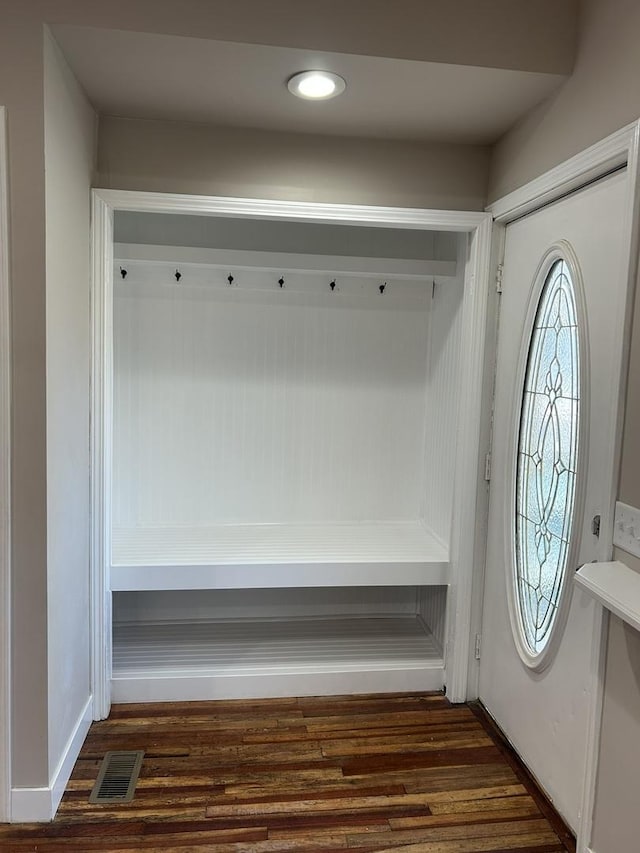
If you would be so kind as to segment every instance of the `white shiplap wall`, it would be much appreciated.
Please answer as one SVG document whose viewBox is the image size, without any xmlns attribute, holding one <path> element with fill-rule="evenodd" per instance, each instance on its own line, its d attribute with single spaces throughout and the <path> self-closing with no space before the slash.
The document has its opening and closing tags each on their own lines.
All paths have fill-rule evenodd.
<svg viewBox="0 0 640 853">
<path fill-rule="evenodd" d="M 446 602 L 448 591 L 447 586 L 430 586 L 428 587 L 420 587 L 417 592 L 418 598 L 418 612 L 424 622 L 428 627 L 440 649 L 444 649 L 446 633 Z"/>
<path fill-rule="evenodd" d="M 202 525 L 239 522 L 270 523 L 397 520 L 418 519 L 424 498 L 423 470 L 416 461 L 424 458 L 426 373 L 431 282 L 416 296 L 394 296 L 392 282 L 383 297 L 374 289 L 369 296 L 321 289 L 305 292 L 248 290 L 151 281 L 132 269 L 125 281 L 117 281 L 114 311 L 115 338 L 114 523 L 117 528 L 141 525 Z M 435 290 L 443 304 L 444 326 L 434 325 L 431 360 L 443 346 L 446 356 L 441 365 L 435 358 L 436 379 L 430 383 L 430 401 L 448 388 L 454 342 L 445 342 L 458 293 L 446 294 L 450 281 Z M 428 441 L 445 458 L 433 460 L 439 472 L 450 462 L 444 442 L 452 423 L 448 415 Z M 436 512 L 434 497 L 426 505 Z M 439 529 L 446 528 L 437 510 Z"/>
<path fill-rule="evenodd" d="M 335 617 L 373 615 L 386 616 L 413 615 L 416 611 L 416 590 L 410 587 L 344 587 L 336 588 L 234 590 L 202 590 L 121 592 L 114 595 L 114 621 L 118 623 L 162 622 L 176 620 L 233 620 L 267 618 Z M 429 589 L 447 589 L 433 587 Z"/>
<path fill-rule="evenodd" d="M 422 515 L 432 532 L 445 543 L 449 544 L 452 512 L 455 459 L 455 445 L 458 419 L 464 410 L 464 402 L 459 399 L 459 380 L 462 310 L 464 279 L 461 273 L 457 279 L 437 280 L 433 292 L 428 351 L 428 360 L 425 428 L 424 501 Z M 459 262 L 458 267 L 463 270 L 465 265 Z"/>
</svg>

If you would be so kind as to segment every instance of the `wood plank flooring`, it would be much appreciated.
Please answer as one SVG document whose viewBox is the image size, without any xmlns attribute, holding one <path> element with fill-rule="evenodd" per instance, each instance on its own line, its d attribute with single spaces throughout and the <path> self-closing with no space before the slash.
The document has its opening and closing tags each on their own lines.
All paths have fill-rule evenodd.
<svg viewBox="0 0 640 853">
<path fill-rule="evenodd" d="M 1 853 L 107 853 L 130 853 L 134 851 L 174 853 L 324 853 L 377 851 L 391 853 L 553 853 L 576 850 L 572 838 L 480 709 L 450 705 L 440 693 L 114 706 L 109 720 L 92 725 L 55 821 L 47 825 L 0 826 Z M 87 801 L 105 751 L 115 749 L 145 749 L 145 758 L 133 803 L 115 806 L 91 806 Z"/>
</svg>

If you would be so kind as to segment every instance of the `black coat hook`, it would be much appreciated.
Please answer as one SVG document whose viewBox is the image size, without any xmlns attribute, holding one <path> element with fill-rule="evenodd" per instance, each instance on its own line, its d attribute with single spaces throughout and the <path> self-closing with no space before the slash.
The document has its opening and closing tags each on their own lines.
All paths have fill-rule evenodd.
<svg viewBox="0 0 640 853">
<path fill-rule="evenodd" d="M 180 270 L 176 269 L 175 274 L 175 278 L 178 283 L 181 279 L 182 275 L 179 271 Z"/>
<path fill-rule="evenodd" d="M 120 271 L 121 277 L 123 280 L 125 279 L 128 273 L 129 272 L 125 269 L 121 267 L 120 266 Z"/>
<path fill-rule="evenodd" d="M 229 286 L 232 286 L 234 279 L 233 275 L 229 274 L 229 275 L 227 278 L 227 279 Z"/>
<path fill-rule="evenodd" d="M 334 280 L 330 282 L 330 286 L 332 293 L 335 289 L 336 285 L 336 281 Z"/>
<path fill-rule="evenodd" d="M 386 288 L 387 282 L 385 282 L 379 286 L 379 290 L 380 294 L 382 294 L 384 293 Z"/>
<path fill-rule="evenodd" d="M 282 289 L 284 286 L 285 282 L 284 277 L 281 276 L 278 280 L 279 287 Z"/>
</svg>

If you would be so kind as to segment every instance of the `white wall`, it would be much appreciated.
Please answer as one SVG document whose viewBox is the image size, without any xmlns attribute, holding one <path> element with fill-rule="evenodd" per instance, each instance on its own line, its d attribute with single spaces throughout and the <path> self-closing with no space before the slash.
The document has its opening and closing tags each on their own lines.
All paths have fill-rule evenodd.
<svg viewBox="0 0 640 853">
<path fill-rule="evenodd" d="M 456 437 L 459 414 L 460 358 L 464 289 L 465 256 L 467 251 L 467 240 L 461 236 L 458 248 L 458 276 L 454 279 L 436 282 L 433 290 L 432 315 L 429 338 L 425 451 L 425 480 L 423 516 L 436 536 L 446 543 L 450 543 L 454 490 L 454 473 L 456 465 Z"/>
<path fill-rule="evenodd" d="M 151 621 L 231 619 L 248 620 L 264 618 L 333 617 L 378 614 L 389 615 L 414 615 L 416 611 L 416 587 L 328 587 L 292 589 L 148 591 L 142 592 L 119 592 L 114 595 L 114 623 L 137 623 Z M 432 605 L 434 623 L 444 612 L 444 600 L 438 600 Z M 444 587 L 425 587 L 428 596 L 436 589 L 439 593 Z"/>
<path fill-rule="evenodd" d="M 226 287 L 226 270 L 214 286 L 211 271 L 196 283 L 187 269 L 178 285 L 173 279 L 173 267 L 165 268 L 165 281 L 152 265 L 130 266 L 126 280 L 116 281 L 114 316 L 114 526 L 158 525 L 209 525 L 219 523 L 300 523 L 418 520 L 424 483 L 419 460 L 423 458 L 427 371 L 427 348 L 431 281 L 405 282 L 390 280 L 383 296 L 378 292 L 378 279 L 339 279 L 335 293 L 329 289 L 329 274 L 287 275 L 285 289 L 278 289 L 275 273 L 236 271 L 237 287 Z"/>
<path fill-rule="evenodd" d="M 90 265 L 89 246 L 90 189 L 96 149 L 96 117 L 52 38 L 45 32 L 44 49 L 45 73 L 46 277 L 47 509 L 48 716 L 48 749 L 50 778 L 54 773 L 90 694 L 89 671 L 90 628 L 89 621 L 89 372 L 90 337 L 89 290 Z"/>
<path fill-rule="evenodd" d="M 256 220 L 225 217 L 168 214 L 155 214 L 121 211 L 114 214 L 114 242 L 166 246 L 179 246 L 238 250 L 249 249 L 267 252 L 385 258 L 457 261 L 457 235 L 452 232 L 445 232 L 358 226 L 359 227 L 302 222 L 283 222 L 276 220 Z"/>
</svg>

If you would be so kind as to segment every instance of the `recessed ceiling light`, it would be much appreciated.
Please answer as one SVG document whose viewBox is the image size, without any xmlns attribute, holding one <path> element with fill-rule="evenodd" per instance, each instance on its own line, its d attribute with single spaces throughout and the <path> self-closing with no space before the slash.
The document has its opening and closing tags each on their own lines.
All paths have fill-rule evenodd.
<svg viewBox="0 0 640 853">
<path fill-rule="evenodd" d="M 330 72 L 313 70 L 295 73 L 288 81 L 287 86 L 290 92 L 300 98 L 314 100 L 325 100 L 335 97 L 343 92 L 347 86 L 344 79 L 338 75 Z"/>
</svg>

